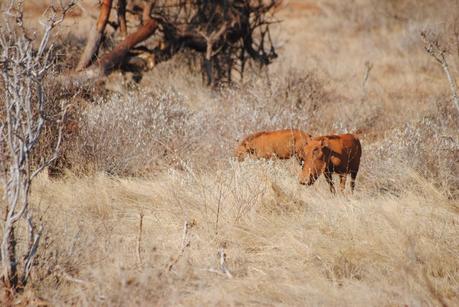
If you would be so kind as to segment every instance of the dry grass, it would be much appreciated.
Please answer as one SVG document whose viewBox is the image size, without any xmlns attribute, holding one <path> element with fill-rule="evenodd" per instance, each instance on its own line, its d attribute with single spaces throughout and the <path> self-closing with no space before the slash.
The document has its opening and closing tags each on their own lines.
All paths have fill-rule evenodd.
<svg viewBox="0 0 459 307">
<path fill-rule="evenodd" d="M 56 305 L 145 305 L 152 302 L 162 305 L 280 305 L 371 305 L 438 305 L 442 300 L 452 305 L 458 302 L 458 202 L 450 201 L 433 185 L 415 173 L 401 166 L 397 171 L 401 179 L 411 183 L 397 195 L 380 191 L 369 179 L 376 174 L 364 172 L 359 181 L 358 191 L 353 195 L 332 197 L 323 181 L 308 189 L 298 185 L 290 163 L 268 163 L 248 161 L 241 164 L 231 162 L 228 168 L 202 173 L 191 170 L 159 174 L 151 179 L 117 178 L 98 175 L 83 179 L 71 177 L 59 182 L 49 182 L 45 176 L 36 182 L 34 195 L 40 211 L 45 213 L 48 240 L 44 242 L 34 289 Z M 219 268 L 217 250 L 223 246 L 227 255 L 227 266 L 234 278 L 208 271 Z M 180 254 L 184 221 L 196 224 L 188 232 L 189 246 Z M 138 239 L 140 214 L 144 214 L 141 244 L 141 264 L 136 253 Z"/>
<path fill-rule="evenodd" d="M 453 35 L 457 4 L 453 1 L 386 1 L 358 0 L 349 2 L 325 0 L 291 2 L 279 15 L 285 20 L 273 34 L 282 46 L 279 60 L 262 73 L 254 69 L 243 84 L 215 92 L 203 87 L 200 76 L 193 75 L 181 57 L 160 65 L 135 84 L 129 75 L 113 75 L 106 90 L 87 90 L 73 103 L 86 106 L 78 113 L 81 131 L 67 146 L 66 154 L 73 167 L 64 178 L 52 181 L 43 175 L 34 183 L 32 201 L 37 214 L 42 217 L 46 230 L 32 283 L 22 299 L 42 297 L 55 306 L 224 305 L 429 306 L 459 305 L 459 181 L 459 116 L 451 104 L 448 85 L 440 67 L 424 52 L 419 33 L 427 29 L 440 37 L 453 55 L 449 57 L 452 69 L 457 76 L 459 58 L 453 53 L 458 44 Z M 363 154 L 356 194 L 331 196 L 323 177 L 312 187 L 300 186 L 297 181 L 299 166 L 293 161 L 248 161 L 238 163 L 231 159 L 231 152 L 238 139 L 254 130 L 296 127 L 315 134 L 361 131 Z M 218 252 L 222 247 L 227 255 L 226 265 L 234 278 L 229 278 L 220 271 Z M 142 214 L 143 219 L 139 253 L 139 225 Z M 183 231 L 185 221 L 190 225 L 184 240 Z M 366 62 L 373 66 L 365 79 Z M 70 19 L 64 24 L 70 27 L 77 19 Z M 85 29 L 81 27 L 74 31 L 77 36 Z"/>
</svg>

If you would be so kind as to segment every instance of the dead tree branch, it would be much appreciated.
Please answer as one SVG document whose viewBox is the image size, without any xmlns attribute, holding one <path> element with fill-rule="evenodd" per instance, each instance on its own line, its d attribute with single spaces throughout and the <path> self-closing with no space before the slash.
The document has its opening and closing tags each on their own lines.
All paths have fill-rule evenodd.
<svg viewBox="0 0 459 307">
<path fill-rule="evenodd" d="M 101 59 L 99 64 L 101 71 L 104 76 L 108 75 L 112 70 L 120 65 L 130 50 L 139 43 L 145 40 L 151 36 L 156 30 L 158 26 L 157 22 L 150 18 L 150 14 L 152 7 L 153 3 L 146 3 L 144 9 L 143 13 L 144 19 L 144 24 L 139 27 L 137 31 L 129 35 L 118 45 L 110 52 L 104 55 Z"/>
<path fill-rule="evenodd" d="M 94 56 L 96 55 L 103 37 L 105 29 L 109 19 L 110 13 L 112 6 L 112 0 L 103 0 L 101 6 L 99 13 L 98 19 L 96 24 L 89 32 L 89 36 L 84 50 L 76 67 L 76 71 L 80 71 L 87 67 L 91 62 Z"/>
</svg>

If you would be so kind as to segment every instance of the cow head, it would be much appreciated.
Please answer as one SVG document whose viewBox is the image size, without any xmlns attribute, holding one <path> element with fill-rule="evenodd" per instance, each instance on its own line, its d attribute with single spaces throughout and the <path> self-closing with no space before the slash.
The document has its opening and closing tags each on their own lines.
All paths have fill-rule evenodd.
<svg viewBox="0 0 459 307">
<path fill-rule="evenodd" d="M 304 137 L 300 138 L 300 140 L 296 141 L 295 146 L 295 155 L 302 166 L 305 157 L 304 156 L 304 148 L 308 143 L 311 140 L 312 136 L 307 134 L 304 134 Z"/>
<path fill-rule="evenodd" d="M 301 172 L 299 178 L 300 183 L 303 184 L 312 185 L 317 179 L 325 170 L 326 166 L 324 148 L 328 147 L 328 139 L 323 138 L 316 140 L 310 140 L 304 148 L 303 153 L 304 164 Z"/>
</svg>

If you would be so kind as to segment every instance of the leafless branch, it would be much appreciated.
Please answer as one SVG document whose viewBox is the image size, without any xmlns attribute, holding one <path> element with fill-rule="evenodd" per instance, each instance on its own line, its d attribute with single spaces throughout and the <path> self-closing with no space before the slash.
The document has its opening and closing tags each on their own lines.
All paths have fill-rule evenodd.
<svg viewBox="0 0 459 307">
<path fill-rule="evenodd" d="M 223 273 L 229 278 L 233 278 L 232 274 L 231 274 L 226 265 L 226 253 L 225 253 L 223 248 L 220 248 L 218 253 L 220 260 L 220 268 Z"/>
<path fill-rule="evenodd" d="M 195 221 L 190 222 L 186 221 L 185 220 L 184 224 L 182 237 L 180 250 L 178 254 L 175 256 L 167 267 L 167 271 L 170 272 L 183 255 L 187 247 L 189 247 L 191 242 L 189 238 L 188 239 L 189 229 L 190 229 L 195 225 Z"/>
</svg>

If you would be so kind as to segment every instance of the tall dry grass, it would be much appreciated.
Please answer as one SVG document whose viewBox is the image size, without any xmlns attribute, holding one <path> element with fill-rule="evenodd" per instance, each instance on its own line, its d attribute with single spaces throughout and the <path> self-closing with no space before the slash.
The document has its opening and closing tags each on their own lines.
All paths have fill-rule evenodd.
<svg viewBox="0 0 459 307">
<path fill-rule="evenodd" d="M 401 165 L 392 173 L 404 182 L 397 194 L 380 189 L 371 178 L 380 177 L 376 170 L 363 169 L 355 195 L 331 196 L 324 180 L 308 189 L 298 185 L 295 177 L 296 164 L 249 161 L 242 163 L 230 162 L 229 167 L 201 173 L 192 169 L 162 173 L 150 179 L 123 178 L 100 175 L 83 178 L 70 177 L 58 182 L 51 182 L 44 176 L 35 185 L 34 201 L 45 216 L 47 239 L 44 243 L 33 290 L 44 296 L 54 305 L 148 305 L 153 302 L 159 305 L 337 305 L 343 306 L 368 305 L 454 305 L 458 300 L 458 207 L 456 201 L 450 200 L 432 183 Z M 223 247 L 227 256 L 227 266 L 234 278 L 229 279 L 219 271 L 218 250 Z M 185 241 L 189 243 L 181 253 L 184 221 L 192 223 Z M 139 238 L 140 214 L 144 216 L 140 243 Z M 140 262 L 136 251 L 140 244 Z"/>
</svg>

